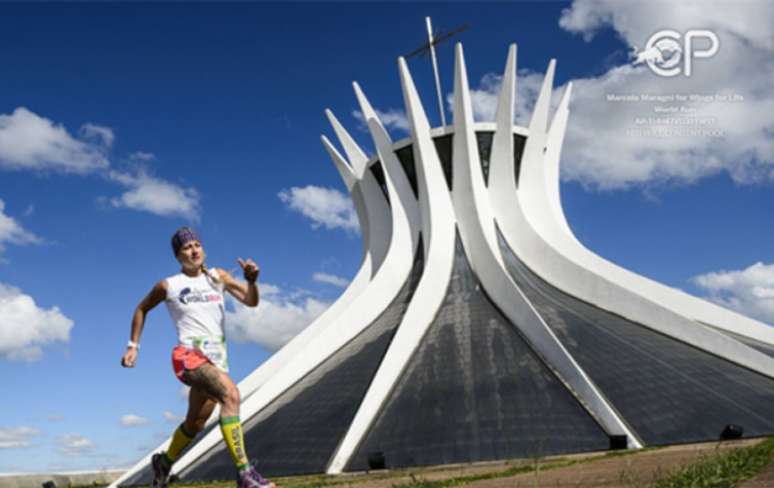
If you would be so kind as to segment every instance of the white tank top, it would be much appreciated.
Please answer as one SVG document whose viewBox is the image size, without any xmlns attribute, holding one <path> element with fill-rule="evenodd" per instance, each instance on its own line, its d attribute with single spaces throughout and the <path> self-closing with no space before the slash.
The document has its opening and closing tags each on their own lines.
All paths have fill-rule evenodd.
<svg viewBox="0 0 774 488">
<path fill-rule="evenodd" d="M 228 371 L 225 337 L 225 323 L 224 296 L 222 282 L 214 280 L 219 278 L 214 269 L 210 269 L 207 276 L 203 273 L 196 277 L 191 277 L 182 273 L 166 278 L 167 290 L 166 306 L 177 330 L 179 345 L 200 350 L 220 369 Z"/>
</svg>

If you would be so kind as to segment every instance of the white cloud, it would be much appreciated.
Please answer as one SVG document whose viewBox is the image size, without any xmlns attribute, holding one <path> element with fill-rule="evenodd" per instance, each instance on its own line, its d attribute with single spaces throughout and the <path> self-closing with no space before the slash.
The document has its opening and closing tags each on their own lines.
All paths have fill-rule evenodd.
<svg viewBox="0 0 774 488">
<path fill-rule="evenodd" d="M 10 360 L 33 361 L 39 359 L 42 353 L 41 346 L 54 341 L 67 342 L 74 322 L 62 314 L 57 306 L 47 309 L 38 307 L 32 297 L 23 293 L 20 289 L 0 283 L 0 356 Z"/>
<path fill-rule="evenodd" d="M 189 397 L 190 387 L 186 385 L 182 385 L 178 391 L 178 394 L 180 398 L 185 400 L 187 401 Z"/>
<path fill-rule="evenodd" d="M 343 288 L 349 284 L 349 280 L 345 278 L 334 275 L 321 272 L 315 272 L 313 275 L 313 280 L 319 282 L 324 283 Z"/>
<path fill-rule="evenodd" d="M 273 351 L 280 348 L 308 325 L 324 311 L 331 304 L 303 294 L 289 292 L 270 285 L 262 284 L 260 289 L 261 293 L 261 299 L 258 308 L 249 308 L 231 300 L 234 304 L 233 310 L 227 310 L 226 325 L 229 337 L 241 342 L 249 341 L 254 342 L 267 349 Z M 267 288 L 275 292 L 266 293 Z"/>
<path fill-rule="evenodd" d="M 601 8 L 600 2 L 575 1 L 570 8 L 563 10 L 559 23 L 562 28 L 568 31 L 582 34 L 585 41 L 590 42 L 593 38 L 596 30 L 601 28 L 608 24 L 612 23 L 613 12 L 605 8 Z"/>
<path fill-rule="evenodd" d="M 19 107 L 11 114 L 0 114 L 0 168 L 22 170 L 55 170 L 74 173 L 86 173 L 108 167 L 109 162 L 105 154 L 104 138 L 97 143 L 76 139 L 62 126 L 36 114 L 23 107 Z M 86 124 L 85 134 L 95 134 L 94 129 L 106 129 L 90 124 Z"/>
<path fill-rule="evenodd" d="M 478 88 L 471 88 L 471 100 L 475 121 L 495 121 L 497 103 L 502 83 L 502 74 L 487 73 L 482 78 Z M 516 101 L 514 109 L 515 123 L 523 126 L 527 126 L 544 77 L 542 73 L 535 73 L 528 70 L 519 70 L 516 88 Z M 447 95 L 448 111 L 453 114 L 453 92 Z"/>
<path fill-rule="evenodd" d="M 129 427 L 134 427 L 144 425 L 149 423 L 149 419 L 133 414 L 128 414 L 121 417 L 119 422 L 122 426 Z"/>
<path fill-rule="evenodd" d="M 95 447 L 94 443 L 89 439 L 78 434 L 69 434 L 64 436 L 57 438 L 58 449 L 60 453 L 72 456 L 81 455 L 93 451 Z"/>
<path fill-rule="evenodd" d="M 20 427 L 0 428 L 0 449 L 9 449 L 30 447 L 32 444 L 33 438 L 39 435 L 39 430 L 25 426 L 18 426 Z"/>
<path fill-rule="evenodd" d="M 164 418 L 166 422 L 176 424 L 181 422 L 185 419 L 184 418 L 183 416 L 176 415 L 173 413 L 169 411 L 164 411 L 163 414 Z"/>
<path fill-rule="evenodd" d="M 774 100 L 771 96 L 771 80 L 774 69 L 774 38 L 771 34 L 774 6 L 769 2 L 747 2 L 738 5 L 730 2 L 618 2 L 614 0 L 577 0 L 563 12 L 558 24 L 568 31 L 581 34 L 588 40 L 601 29 L 611 27 L 630 48 L 642 49 L 647 39 L 655 32 L 667 28 L 683 33 L 690 29 L 703 28 L 713 31 L 719 37 L 720 49 L 713 58 L 695 60 L 693 76 L 658 77 L 644 65 L 632 66 L 628 64 L 615 67 L 600 76 L 575 80 L 569 125 L 562 160 L 563 177 L 579 181 L 589 186 L 606 189 L 664 182 L 690 183 L 704 177 L 726 171 L 737 183 L 774 182 Z M 635 117 L 689 117 L 711 123 L 708 128 L 723 131 L 720 137 L 693 134 L 663 136 L 664 123 L 637 125 Z M 605 100 L 608 94 L 626 95 L 657 94 L 742 95 L 745 101 L 733 103 L 719 101 L 657 102 L 612 102 Z M 697 110 L 691 115 L 655 113 L 655 106 L 673 106 Z M 644 128 L 661 130 L 660 134 L 632 132 Z M 556 68 L 561 71 L 561 58 Z"/>
<path fill-rule="evenodd" d="M 115 139 L 113 130 L 107 127 L 97 125 L 90 123 L 83 124 L 80 129 L 80 134 L 83 139 L 95 141 L 99 144 L 107 148 L 111 148 Z"/>
<path fill-rule="evenodd" d="M 84 123 L 79 130 L 79 138 L 73 137 L 64 127 L 34 113 L 23 107 L 19 107 L 10 115 L 0 114 L 0 169 L 33 170 L 53 170 L 83 174 L 96 172 L 110 180 L 125 186 L 128 190 L 118 197 L 108 199 L 112 206 L 150 212 L 162 216 L 181 216 L 197 222 L 199 215 L 199 193 L 193 188 L 185 188 L 149 174 L 143 167 L 132 173 L 110 170 L 110 163 L 107 156 L 115 140 L 115 134 L 111 128 L 91 123 Z M 137 165 L 155 159 L 155 155 L 149 152 L 137 151 L 129 156 L 129 161 Z M 0 208 L 0 247 L 3 234 L 2 208 Z M 35 207 L 29 206 L 29 213 L 33 211 Z"/>
<path fill-rule="evenodd" d="M 133 174 L 111 171 L 108 177 L 112 180 L 130 189 L 119 197 L 110 199 L 110 203 L 115 207 L 121 207 L 144 211 L 163 216 L 181 216 L 196 221 L 199 217 L 200 202 L 197 190 L 193 188 L 184 188 L 159 178 L 150 175 L 142 169 Z"/>
<path fill-rule="evenodd" d="M 311 185 L 302 188 L 294 187 L 287 190 L 282 190 L 278 195 L 281 201 L 294 210 L 313 220 L 312 227 L 317 228 L 323 226 L 327 229 L 341 228 L 351 231 L 357 231 L 359 227 L 358 222 L 351 199 L 336 189 L 327 188 Z"/>
<path fill-rule="evenodd" d="M 155 155 L 149 152 L 137 151 L 129 156 L 130 161 L 137 161 L 146 162 L 155 159 Z"/>
<path fill-rule="evenodd" d="M 260 294 L 261 298 L 267 297 L 278 296 L 281 292 L 280 287 L 267 283 L 260 283 Z"/>
<path fill-rule="evenodd" d="M 709 293 L 709 299 L 721 305 L 738 311 L 774 325 L 774 264 L 766 264 L 758 262 L 742 270 L 720 271 L 703 274 L 691 279 L 694 283 Z"/>
<path fill-rule="evenodd" d="M 0 253 L 4 250 L 5 244 L 14 244 L 18 245 L 35 244 L 42 242 L 40 238 L 31 232 L 23 228 L 16 220 L 5 213 L 5 202 L 0 198 Z"/>
<path fill-rule="evenodd" d="M 405 113 L 403 110 L 390 108 L 386 111 L 374 110 L 382 123 L 387 129 L 394 129 L 409 133 L 410 127 L 409 122 Z M 366 121 L 361 111 L 355 109 L 352 114 L 362 125 L 363 130 L 368 130 Z"/>
<path fill-rule="evenodd" d="M 772 11 L 766 1 L 747 0 L 742 4 L 717 0 L 686 1 L 676 6 L 667 1 L 635 2 L 623 5 L 615 0 L 575 0 L 570 8 L 563 10 L 559 23 L 562 28 L 571 32 L 592 35 L 601 28 L 611 25 L 624 37 L 644 40 L 654 32 L 664 28 L 674 29 L 679 32 L 694 28 L 720 29 L 749 40 L 754 46 L 766 49 L 774 49 L 774 40 L 771 36 Z"/>
</svg>

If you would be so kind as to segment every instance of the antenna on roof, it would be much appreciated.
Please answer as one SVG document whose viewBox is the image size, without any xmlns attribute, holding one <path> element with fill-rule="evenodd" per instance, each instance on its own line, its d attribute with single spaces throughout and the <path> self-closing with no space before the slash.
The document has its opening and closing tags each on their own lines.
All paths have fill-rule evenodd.
<svg viewBox="0 0 774 488">
<path fill-rule="evenodd" d="M 440 115 L 442 126 L 446 126 L 445 113 L 443 106 L 442 94 L 435 50 L 436 45 L 450 38 L 456 34 L 468 28 L 468 23 L 446 32 L 440 33 L 434 39 L 433 35 L 431 21 L 429 16 L 425 18 L 426 22 L 428 37 L 428 43 L 413 51 L 404 57 L 408 59 L 417 55 L 430 53 L 431 57 L 434 74 Z"/>
</svg>

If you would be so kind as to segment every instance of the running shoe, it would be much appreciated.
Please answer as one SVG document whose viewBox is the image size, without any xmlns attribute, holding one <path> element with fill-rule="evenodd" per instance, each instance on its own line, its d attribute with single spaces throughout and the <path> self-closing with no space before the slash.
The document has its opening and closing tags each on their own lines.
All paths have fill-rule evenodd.
<svg viewBox="0 0 774 488">
<path fill-rule="evenodd" d="M 151 462 L 153 470 L 153 475 L 152 488 L 167 488 L 171 466 L 167 463 L 165 453 L 157 453 L 152 456 Z"/>
<path fill-rule="evenodd" d="M 272 482 L 262 477 L 254 467 L 251 465 L 239 473 L 239 479 L 237 484 L 237 488 L 276 488 L 276 485 Z"/>
</svg>

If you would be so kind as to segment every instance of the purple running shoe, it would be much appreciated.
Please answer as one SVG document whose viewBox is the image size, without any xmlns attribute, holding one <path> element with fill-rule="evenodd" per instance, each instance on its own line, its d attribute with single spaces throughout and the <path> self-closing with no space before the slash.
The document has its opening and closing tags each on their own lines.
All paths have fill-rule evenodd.
<svg viewBox="0 0 774 488">
<path fill-rule="evenodd" d="M 237 484 L 237 488 L 276 488 L 276 485 L 272 482 L 262 477 L 254 467 L 251 465 L 247 468 L 239 472 L 239 479 Z"/>
</svg>

